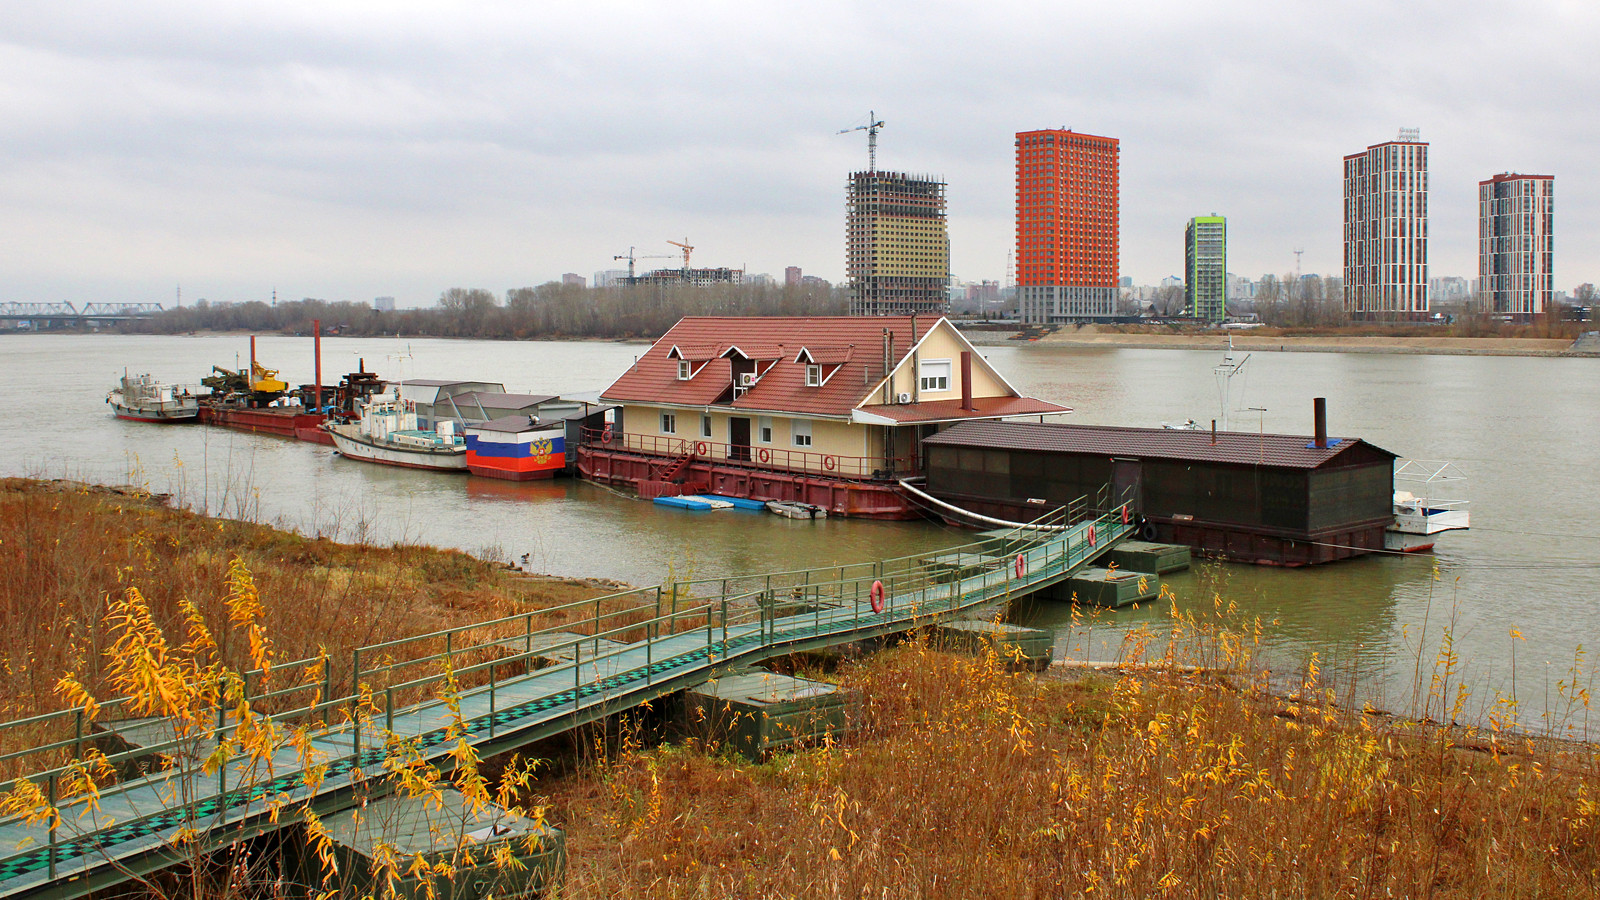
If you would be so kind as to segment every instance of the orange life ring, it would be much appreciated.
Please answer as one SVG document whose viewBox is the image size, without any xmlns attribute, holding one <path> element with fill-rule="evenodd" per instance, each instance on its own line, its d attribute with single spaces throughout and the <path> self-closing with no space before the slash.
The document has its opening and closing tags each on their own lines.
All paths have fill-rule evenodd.
<svg viewBox="0 0 1600 900">
<path fill-rule="evenodd" d="M 613 431 L 611 425 L 607 424 L 602 431 L 601 438 L 601 442 L 609 444 L 613 439 Z"/>
<path fill-rule="evenodd" d="M 875 580 L 869 592 L 869 599 L 872 611 L 875 613 L 879 613 L 883 612 L 885 591 L 883 583 L 879 580 Z"/>
<path fill-rule="evenodd" d="M 696 443 L 695 448 L 696 455 L 706 455 L 708 451 L 707 442 L 701 441 Z"/>
<path fill-rule="evenodd" d="M 1026 570 L 1026 561 L 1023 554 L 1018 554 L 1015 558 L 1014 564 L 1015 574 L 1017 578 L 1022 578 Z"/>
<path fill-rule="evenodd" d="M 831 456 L 825 456 L 823 460 L 823 467 L 829 471 L 833 471 L 837 465 L 837 461 L 835 457 Z"/>
<path fill-rule="evenodd" d="M 1124 504 L 1121 508 L 1121 518 L 1122 524 L 1128 524 L 1130 520 L 1128 505 Z"/>
<path fill-rule="evenodd" d="M 1097 542 L 1096 533 L 1094 525 L 1090 524 L 1087 530 L 1087 538 L 1090 545 L 1095 546 Z"/>
<path fill-rule="evenodd" d="M 758 458 L 760 462 L 765 464 L 770 462 L 770 451 L 765 448 L 761 448 L 758 452 Z"/>
</svg>

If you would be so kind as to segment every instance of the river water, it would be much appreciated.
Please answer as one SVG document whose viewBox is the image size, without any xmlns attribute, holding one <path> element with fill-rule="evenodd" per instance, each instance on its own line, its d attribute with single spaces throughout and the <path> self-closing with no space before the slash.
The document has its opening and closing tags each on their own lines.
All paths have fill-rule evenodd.
<svg viewBox="0 0 1600 900">
<path fill-rule="evenodd" d="M 1405 457 L 1451 461 L 1467 474 L 1474 528 L 1443 537 L 1434 555 L 1369 557 L 1301 571 L 1208 563 L 1167 579 L 1182 604 L 1209 609 L 1216 593 L 1269 625 L 1264 645 L 1275 670 L 1301 666 L 1314 651 L 1329 669 L 1359 674 L 1380 703 L 1406 705 L 1421 655 L 1424 689 L 1447 625 L 1476 709 L 1509 687 L 1514 642 L 1521 719 L 1537 727 L 1540 715 L 1567 717 L 1561 682 L 1573 680 L 1574 658 L 1600 637 L 1596 590 L 1600 564 L 1600 477 L 1595 473 L 1600 424 L 1600 361 L 1589 359 L 1256 352 L 1228 388 L 1233 430 L 1310 433 L 1312 397 L 1328 397 L 1333 437 L 1359 437 Z M 103 400 L 124 368 L 168 381 L 195 382 L 215 364 L 237 369 L 249 352 L 246 336 L 22 335 L 0 335 L 0 404 L 9 421 L 0 434 L 0 474 L 142 484 L 199 509 L 346 539 L 425 542 L 524 563 L 529 570 L 648 584 L 664 579 L 789 569 L 908 554 L 963 542 L 970 534 L 930 523 L 800 522 L 754 513 L 691 514 L 643 503 L 576 479 L 526 484 L 387 468 L 343 460 L 323 446 L 214 428 L 148 425 L 114 420 Z M 1220 397 L 1212 372 L 1222 350 L 1084 349 L 1029 344 L 980 348 L 1021 391 L 1073 407 L 1069 422 L 1142 426 L 1219 416 Z M 323 343 L 323 378 L 331 383 L 360 360 L 386 377 L 501 380 L 508 390 L 592 399 L 646 349 L 644 344 L 327 338 Z M 1062 607 L 1041 605 L 1025 612 L 1028 622 L 1059 627 L 1058 645 L 1085 657 L 1106 658 L 1131 628 L 1162 626 L 1164 608 L 1118 611 L 1074 632 Z M 295 384 L 313 377 L 309 339 L 262 336 L 257 355 Z M 1577 680 L 1592 679 L 1586 660 Z"/>
</svg>

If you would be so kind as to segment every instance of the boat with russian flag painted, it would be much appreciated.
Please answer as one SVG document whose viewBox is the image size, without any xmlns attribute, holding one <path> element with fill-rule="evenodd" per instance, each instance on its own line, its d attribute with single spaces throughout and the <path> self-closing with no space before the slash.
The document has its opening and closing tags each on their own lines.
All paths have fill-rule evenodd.
<svg viewBox="0 0 1600 900">
<path fill-rule="evenodd" d="M 565 468 L 565 424 L 564 420 L 543 421 L 535 416 L 519 414 L 478 422 L 468 423 L 465 428 L 467 469 L 474 475 L 516 481 L 550 478 Z"/>
<path fill-rule="evenodd" d="M 467 448 L 465 439 L 455 431 L 455 422 L 447 420 L 438 422 L 432 432 L 417 429 L 417 412 L 393 394 L 379 394 L 363 407 L 358 421 L 347 423 L 330 423 L 326 428 L 340 454 L 348 458 L 388 465 L 438 471 L 467 471 Z"/>
<path fill-rule="evenodd" d="M 201 394 L 196 394 L 188 387 L 155 381 L 150 374 L 131 376 L 125 374 L 121 379 L 119 387 L 112 389 L 107 396 L 107 403 L 111 406 L 116 417 L 136 421 L 163 423 L 196 421 L 199 415 Z"/>
</svg>

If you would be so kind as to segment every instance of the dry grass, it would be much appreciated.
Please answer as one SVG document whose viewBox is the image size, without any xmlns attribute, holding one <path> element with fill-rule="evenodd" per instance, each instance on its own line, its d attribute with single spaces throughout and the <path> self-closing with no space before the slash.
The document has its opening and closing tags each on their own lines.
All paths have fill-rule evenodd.
<svg viewBox="0 0 1600 900">
<path fill-rule="evenodd" d="M 340 666 L 355 647 L 562 604 L 611 592 L 585 583 L 529 579 L 458 552 L 411 546 L 381 547 L 341 544 L 245 522 L 210 518 L 167 507 L 138 492 L 67 483 L 0 479 L 0 719 L 13 719 L 67 705 L 55 692 L 57 680 L 68 671 L 76 672 L 93 695 L 106 696 L 104 667 L 109 633 L 105 619 L 109 599 L 137 586 L 149 604 L 157 625 L 172 634 L 183 633 L 183 601 L 194 604 L 211 624 L 227 622 L 227 567 L 235 555 L 244 561 L 259 588 L 277 660 L 306 659 L 325 650 L 334 662 L 335 688 L 348 691 L 348 666 Z M 223 660 L 240 671 L 248 670 L 249 649 L 233 629 L 214 627 Z"/>
<path fill-rule="evenodd" d="M 1310 704 L 1237 689 L 1219 678 L 1150 675 L 1094 676 L 1081 680 L 1010 673 L 996 661 L 958 657 L 912 644 L 840 671 L 841 683 L 864 700 L 858 729 L 842 744 L 803 751 L 762 764 L 680 748 L 636 749 L 547 788 L 572 848 L 569 896 L 732 897 L 1595 897 L 1600 890 L 1600 757 L 1591 745 L 1458 744 L 1461 733 L 1410 725 L 1329 704 L 1323 692 Z"/>
</svg>

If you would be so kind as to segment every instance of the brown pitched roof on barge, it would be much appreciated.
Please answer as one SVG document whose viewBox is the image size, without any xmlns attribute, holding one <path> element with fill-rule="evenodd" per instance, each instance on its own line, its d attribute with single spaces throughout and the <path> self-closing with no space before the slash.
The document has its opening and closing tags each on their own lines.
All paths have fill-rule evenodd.
<svg viewBox="0 0 1600 900">
<path fill-rule="evenodd" d="M 928 445 L 1173 460 L 1296 469 L 1311 469 L 1364 462 L 1378 454 L 1393 459 L 1396 455 L 1359 439 L 1329 437 L 1327 449 L 1316 449 L 1312 436 L 1216 432 L 1214 444 L 1211 431 L 1017 422 L 964 422 L 923 440 Z"/>
</svg>

